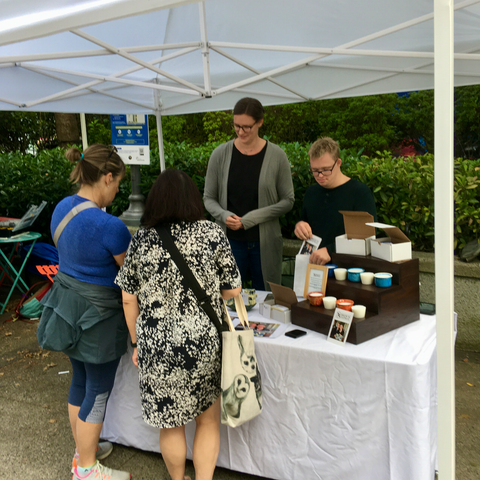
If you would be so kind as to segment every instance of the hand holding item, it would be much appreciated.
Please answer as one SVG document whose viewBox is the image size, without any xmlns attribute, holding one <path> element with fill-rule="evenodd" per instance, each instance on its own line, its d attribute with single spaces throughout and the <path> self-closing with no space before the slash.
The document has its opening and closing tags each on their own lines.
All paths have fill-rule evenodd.
<svg viewBox="0 0 480 480">
<path fill-rule="evenodd" d="M 311 238 L 313 234 L 310 226 L 307 222 L 301 221 L 300 221 L 296 224 L 294 232 L 297 237 L 298 238 L 302 240 L 307 240 Z"/>
<path fill-rule="evenodd" d="M 318 265 L 324 265 L 330 262 L 331 258 L 326 247 L 324 247 L 314 251 L 310 256 L 309 259 L 309 263 L 315 264 Z"/>
<path fill-rule="evenodd" d="M 226 226 L 232 230 L 236 230 L 243 229 L 244 227 L 242 222 L 241 221 L 241 217 L 237 216 L 238 215 L 234 215 L 226 218 Z"/>
</svg>

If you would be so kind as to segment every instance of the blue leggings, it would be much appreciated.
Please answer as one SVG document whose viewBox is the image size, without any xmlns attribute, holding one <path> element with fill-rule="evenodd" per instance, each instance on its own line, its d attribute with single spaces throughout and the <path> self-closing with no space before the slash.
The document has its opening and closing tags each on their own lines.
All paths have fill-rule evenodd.
<svg viewBox="0 0 480 480">
<path fill-rule="evenodd" d="M 84 362 L 70 358 L 73 374 L 69 394 L 68 403 L 74 406 L 81 407 L 78 416 L 82 421 L 90 423 L 102 423 L 104 419 L 107 401 L 113 388 L 117 368 L 120 362 L 120 358 L 110 362 L 101 364 L 93 364 Z"/>
</svg>

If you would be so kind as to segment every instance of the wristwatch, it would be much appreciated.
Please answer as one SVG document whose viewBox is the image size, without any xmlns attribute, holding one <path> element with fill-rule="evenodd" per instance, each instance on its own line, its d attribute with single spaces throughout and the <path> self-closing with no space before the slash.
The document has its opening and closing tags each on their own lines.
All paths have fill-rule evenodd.
<svg viewBox="0 0 480 480">
<path fill-rule="evenodd" d="M 132 349 L 133 348 L 137 348 L 137 343 L 131 342 Z"/>
</svg>

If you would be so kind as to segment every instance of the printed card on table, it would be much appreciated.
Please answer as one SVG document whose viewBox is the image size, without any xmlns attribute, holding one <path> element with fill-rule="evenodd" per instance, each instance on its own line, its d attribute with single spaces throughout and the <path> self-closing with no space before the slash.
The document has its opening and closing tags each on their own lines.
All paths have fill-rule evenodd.
<svg viewBox="0 0 480 480">
<path fill-rule="evenodd" d="M 353 312 L 337 308 L 334 313 L 331 325 L 327 338 L 329 342 L 335 343 L 338 345 L 345 345 L 353 318 Z"/>
</svg>

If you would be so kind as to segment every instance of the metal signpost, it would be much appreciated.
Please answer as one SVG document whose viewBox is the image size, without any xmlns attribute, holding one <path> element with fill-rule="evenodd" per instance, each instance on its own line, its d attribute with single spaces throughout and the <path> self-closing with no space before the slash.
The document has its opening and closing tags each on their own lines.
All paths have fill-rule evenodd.
<svg viewBox="0 0 480 480">
<path fill-rule="evenodd" d="M 139 226 L 141 217 L 144 210 L 144 197 L 140 191 L 140 165 L 150 165 L 150 157 L 148 123 L 148 115 L 128 115 L 111 115 L 111 121 L 112 143 L 117 149 L 119 155 L 126 164 L 131 166 L 131 183 L 132 193 L 129 197 L 130 202 L 129 207 L 120 217 L 125 224 L 129 226 Z"/>
</svg>

